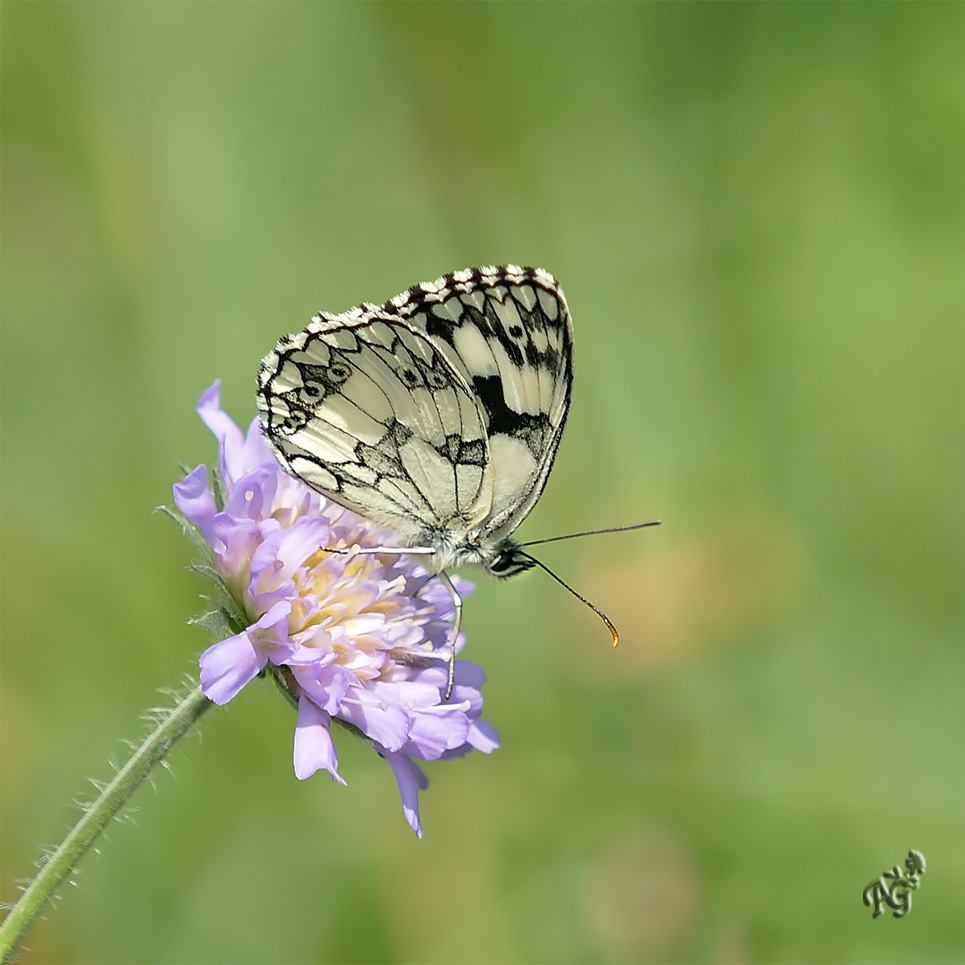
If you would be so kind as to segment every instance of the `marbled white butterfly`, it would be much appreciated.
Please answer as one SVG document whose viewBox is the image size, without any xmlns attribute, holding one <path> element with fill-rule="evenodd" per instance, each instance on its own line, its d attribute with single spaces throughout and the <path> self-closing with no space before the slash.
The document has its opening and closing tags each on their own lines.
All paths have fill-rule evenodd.
<svg viewBox="0 0 965 965">
<path fill-rule="evenodd" d="M 445 571 L 464 564 L 481 565 L 494 577 L 507 577 L 539 563 L 511 535 L 539 499 L 553 463 L 567 416 L 572 384 L 573 327 L 566 299 L 555 278 L 543 269 L 511 266 L 460 270 L 411 288 L 379 306 L 367 303 L 340 314 L 318 313 L 304 331 L 283 338 L 260 365 L 258 403 L 265 435 L 275 454 L 290 473 L 335 502 L 395 533 L 397 545 L 364 548 L 361 552 L 419 554 L 452 594 L 455 609 L 447 695 L 451 692 L 454 648 L 461 621 L 461 600 Z M 605 614 L 593 607 L 611 630 L 615 646 L 619 636 Z"/>
</svg>

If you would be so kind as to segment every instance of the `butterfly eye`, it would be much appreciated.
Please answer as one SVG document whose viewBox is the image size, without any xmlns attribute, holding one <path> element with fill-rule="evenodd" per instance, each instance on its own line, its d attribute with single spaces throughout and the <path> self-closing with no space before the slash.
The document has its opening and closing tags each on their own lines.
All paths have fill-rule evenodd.
<svg viewBox="0 0 965 965">
<path fill-rule="evenodd" d="M 511 569 L 513 564 L 511 552 L 505 551 L 497 555 L 495 559 L 489 564 L 488 568 L 491 573 L 496 576 L 503 576 L 507 575 L 507 571 Z"/>
<path fill-rule="evenodd" d="M 501 578 L 510 576 L 529 568 L 533 565 L 527 558 L 520 556 L 513 547 L 502 551 L 488 564 L 487 569 L 494 576 Z"/>
<path fill-rule="evenodd" d="M 335 384 L 341 384 L 349 378 L 351 371 L 347 365 L 339 363 L 335 363 L 328 367 L 327 373 L 329 380 Z"/>
</svg>

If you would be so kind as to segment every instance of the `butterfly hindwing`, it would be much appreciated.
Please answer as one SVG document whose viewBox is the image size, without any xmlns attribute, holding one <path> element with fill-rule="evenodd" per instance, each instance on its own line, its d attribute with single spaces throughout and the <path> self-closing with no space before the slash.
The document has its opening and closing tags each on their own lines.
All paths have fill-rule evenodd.
<svg viewBox="0 0 965 965">
<path fill-rule="evenodd" d="M 305 331 L 280 342 L 262 392 L 262 416 L 269 441 L 292 473 L 348 508 L 391 528 L 403 538 L 414 538 L 419 531 L 442 529 L 459 513 L 486 515 L 477 505 L 482 496 L 488 504 L 489 490 L 482 485 L 487 463 L 483 419 L 469 389 L 425 338 L 394 319 L 361 313 L 355 318 L 319 315 Z M 465 462 L 473 467 L 473 474 L 459 468 Z"/>
<path fill-rule="evenodd" d="M 552 276 L 541 269 L 503 268 L 469 269 L 414 287 L 380 306 L 366 304 L 339 315 L 319 314 L 304 331 L 283 339 L 263 363 L 259 381 L 259 401 L 266 437 L 289 471 L 344 506 L 390 528 L 411 546 L 433 533 L 459 540 L 486 541 L 495 534 L 511 532 L 531 509 L 545 484 L 565 421 L 572 378 L 572 334 L 565 298 Z"/>
</svg>

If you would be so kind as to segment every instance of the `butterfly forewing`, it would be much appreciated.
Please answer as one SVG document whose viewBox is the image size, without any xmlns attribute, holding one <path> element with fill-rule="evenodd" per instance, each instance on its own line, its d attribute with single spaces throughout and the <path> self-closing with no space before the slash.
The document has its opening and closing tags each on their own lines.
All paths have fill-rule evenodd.
<svg viewBox="0 0 965 965">
<path fill-rule="evenodd" d="M 267 439 L 289 471 L 340 504 L 394 530 L 410 546 L 441 538 L 451 545 L 484 544 L 512 531 L 531 509 L 546 482 L 566 417 L 572 379 L 572 331 L 564 296 L 552 276 L 541 269 L 511 267 L 467 269 L 412 288 L 380 306 L 366 304 L 339 315 L 319 314 L 303 332 L 284 338 L 261 365 L 258 400 Z"/>
</svg>

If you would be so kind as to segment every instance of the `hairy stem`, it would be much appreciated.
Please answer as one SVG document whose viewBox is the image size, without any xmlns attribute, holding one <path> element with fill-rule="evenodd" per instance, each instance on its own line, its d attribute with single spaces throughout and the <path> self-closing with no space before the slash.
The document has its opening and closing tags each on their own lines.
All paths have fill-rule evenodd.
<svg viewBox="0 0 965 965">
<path fill-rule="evenodd" d="M 41 869 L 0 925 L 0 962 L 6 962 L 35 918 L 40 915 L 58 887 L 72 873 L 77 862 L 90 847 L 107 824 L 127 802 L 136 789 L 163 759 L 173 744 L 191 728 L 211 704 L 199 686 L 195 687 L 162 715 L 157 725 L 136 749 L 129 760 L 89 806 L 58 848 L 49 855 Z"/>
</svg>

